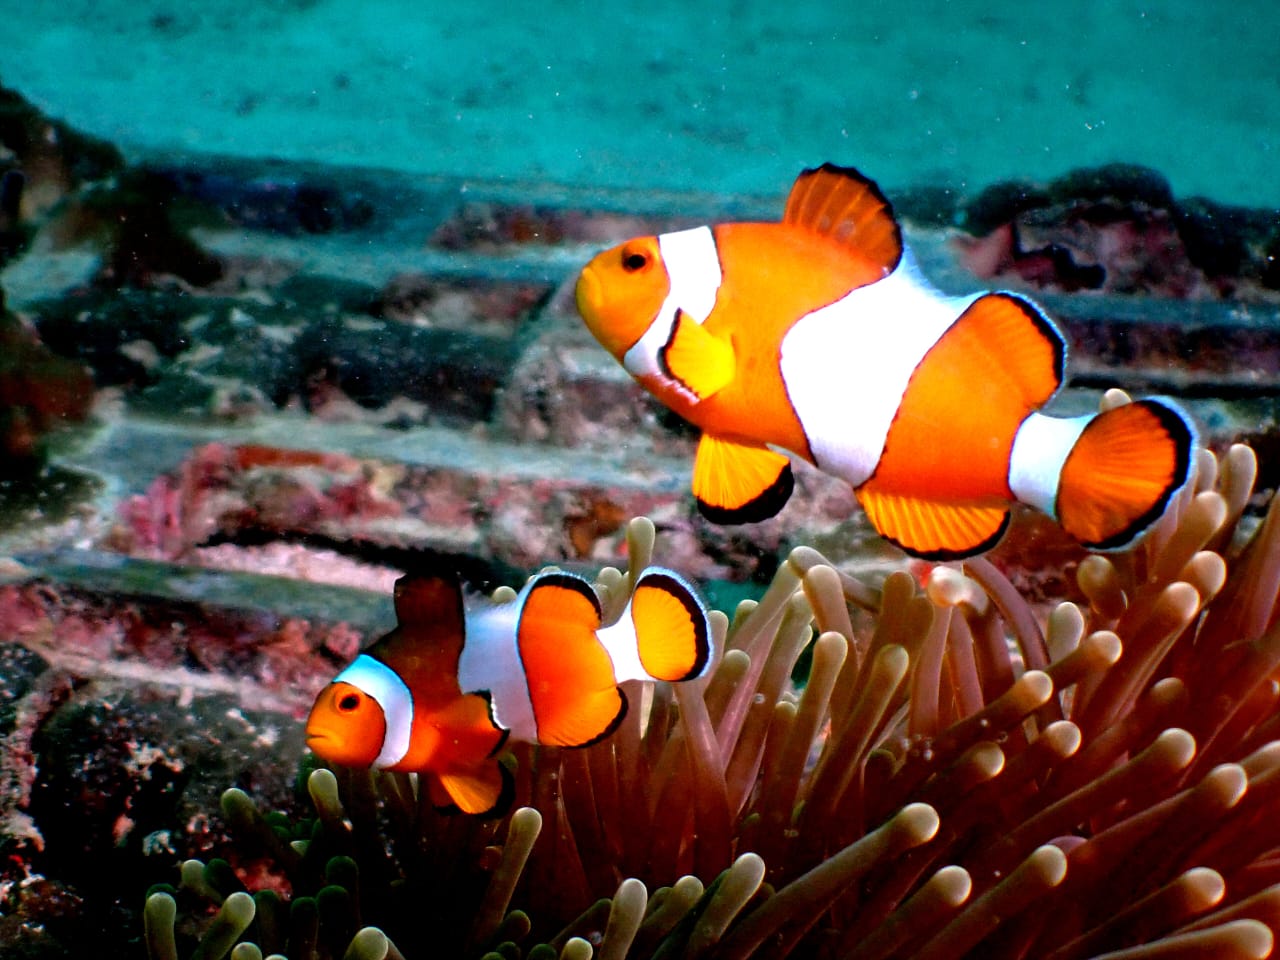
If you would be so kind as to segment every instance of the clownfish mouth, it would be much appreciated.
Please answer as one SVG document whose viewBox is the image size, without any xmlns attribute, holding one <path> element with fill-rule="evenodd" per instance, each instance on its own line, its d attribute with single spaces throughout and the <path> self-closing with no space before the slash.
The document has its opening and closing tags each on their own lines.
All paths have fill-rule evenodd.
<svg viewBox="0 0 1280 960">
<path fill-rule="evenodd" d="M 332 745 L 333 741 L 332 735 L 326 732 L 318 731 L 307 731 L 306 736 L 306 746 L 313 752 L 319 754 L 323 752 L 323 747 L 327 744 Z"/>
</svg>

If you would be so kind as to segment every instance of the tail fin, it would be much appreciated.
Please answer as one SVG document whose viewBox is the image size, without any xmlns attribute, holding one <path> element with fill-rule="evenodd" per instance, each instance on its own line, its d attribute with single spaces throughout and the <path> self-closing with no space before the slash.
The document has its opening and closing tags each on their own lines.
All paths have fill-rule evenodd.
<svg viewBox="0 0 1280 960">
<path fill-rule="evenodd" d="M 662 680 L 677 682 L 694 679 L 704 674 L 712 659 L 712 636 L 706 608 L 691 585 L 680 575 L 666 568 L 649 567 L 639 576 L 627 608 L 619 622 L 600 631 L 599 637 L 609 650 L 614 662 L 617 680 L 638 679 Z"/>
<path fill-rule="evenodd" d="M 1124 548 L 1135 542 L 1163 515 L 1171 499 L 1190 479 L 1196 435 L 1189 417 L 1170 400 L 1149 398 L 1104 411 L 1086 424 L 1063 463 L 1058 486 L 1057 517 L 1064 529 L 1089 548 L 1105 550 Z"/>
</svg>

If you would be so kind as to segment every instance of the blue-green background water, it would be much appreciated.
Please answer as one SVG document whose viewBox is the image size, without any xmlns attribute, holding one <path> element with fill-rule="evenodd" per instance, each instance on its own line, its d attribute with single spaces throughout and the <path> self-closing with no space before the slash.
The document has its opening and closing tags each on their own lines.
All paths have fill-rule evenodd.
<svg viewBox="0 0 1280 960">
<path fill-rule="evenodd" d="M 274 0 L 192 3 L 175 0 L 3 0 L 0 4 L 0 79 L 54 115 L 133 149 L 164 148 L 292 158 L 491 178 L 774 196 L 782 194 L 799 167 L 829 159 L 858 165 L 890 187 L 929 183 L 973 189 L 1007 177 L 1049 178 L 1073 167 L 1121 160 L 1151 165 L 1169 177 L 1176 193 L 1256 206 L 1280 206 L 1280 67 L 1277 62 L 1280 7 L 1271 0 L 1148 2 L 1116 0 L 1035 3 L 899 2 L 781 3 L 776 0 L 514 3 L 509 0 Z"/>
</svg>

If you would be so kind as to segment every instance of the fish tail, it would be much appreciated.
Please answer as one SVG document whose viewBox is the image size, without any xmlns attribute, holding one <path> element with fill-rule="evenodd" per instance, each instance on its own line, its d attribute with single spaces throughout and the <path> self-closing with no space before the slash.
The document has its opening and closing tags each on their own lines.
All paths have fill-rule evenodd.
<svg viewBox="0 0 1280 960">
<path fill-rule="evenodd" d="M 1088 548 L 1104 550 L 1125 548 L 1135 542 L 1163 515 L 1172 499 L 1190 480 L 1194 464 L 1195 429 L 1187 414 L 1174 403 L 1162 398 L 1148 398 L 1108 410 L 1083 421 L 1083 426 L 1063 462 L 1058 483 L 1056 514 L 1061 526 Z"/>
<path fill-rule="evenodd" d="M 679 574 L 663 567 L 650 567 L 639 576 L 626 611 L 619 622 L 601 633 L 602 641 L 609 645 L 619 674 L 618 679 L 644 679 L 677 682 L 695 679 L 705 673 L 711 661 L 713 644 L 707 609 L 692 586 Z M 621 668 L 622 663 L 630 663 L 630 669 Z"/>
</svg>

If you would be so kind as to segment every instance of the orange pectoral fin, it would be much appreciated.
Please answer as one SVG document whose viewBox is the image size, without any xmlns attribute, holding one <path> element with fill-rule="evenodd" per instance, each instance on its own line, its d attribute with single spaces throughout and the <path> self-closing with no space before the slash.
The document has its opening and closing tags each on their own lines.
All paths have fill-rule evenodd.
<svg viewBox="0 0 1280 960">
<path fill-rule="evenodd" d="M 874 480 L 856 491 L 860 503 L 877 532 L 912 555 L 933 560 L 955 559 L 976 554 L 992 547 L 1002 536 L 1009 521 L 1009 509 L 1003 506 L 987 507 L 946 505 L 907 496 L 888 494 L 870 488 Z"/>
<path fill-rule="evenodd" d="M 698 447 L 693 474 L 693 490 L 699 510 L 706 519 L 719 524 L 737 524 L 762 521 L 776 515 L 786 503 L 795 485 L 789 458 L 766 447 L 740 443 L 704 433 Z"/>
<path fill-rule="evenodd" d="M 460 772 L 454 771 L 428 776 L 428 792 L 433 805 L 443 812 L 456 812 L 487 817 L 498 817 L 504 814 L 514 798 L 514 780 L 509 770 L 497 761 Z"/>
<path fill-rule="evenodd" d="M 695 678 L 705 672 L 711 657 L 711 634 L 706 609 L 688 584 L 673 572 L 658 568 L 649 568 L 640 575 L 631 600 L 631 611 L 641 664 L 649 676 L 662 680 L 677 682 Z"/>
<path fill-rule="evenodd" d="M 885 276 L 895 268 L 902 257 L 903 247 L 902 235 L 889 202 L 874 183 L 856 170 L 828 163 L 819 168 L 803 171 L 793 185 L 784 211 L 783 222 L 805 227 L 829 237 L 853 250 L 861 258 L 879 265 Z"/>
<path fill-rule="evenodd" d="M 677 380 L 700 401 L 708 398 L 721 390 L 733 380 L 736 370 L 736 361 L 733 347 L 726 341 L 710 333 L 701 325 L 682 312 L 678 312 L 669 342 L 660 350 L 659 359 L 668 375 Z"/>
</svg>

